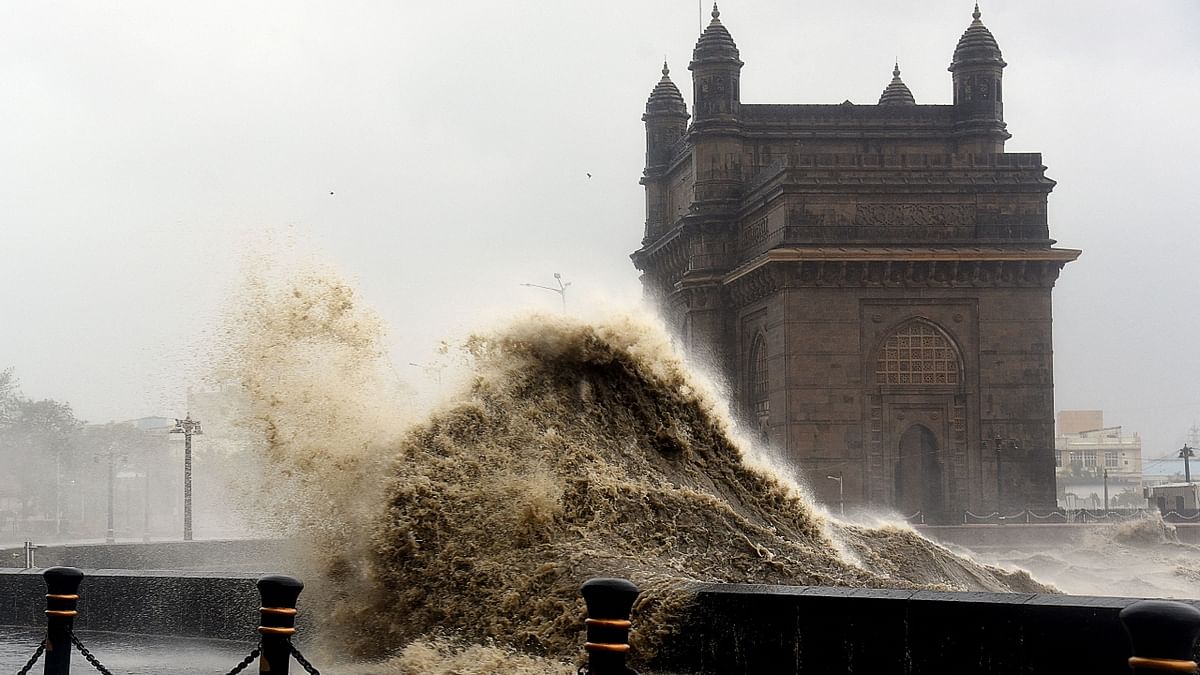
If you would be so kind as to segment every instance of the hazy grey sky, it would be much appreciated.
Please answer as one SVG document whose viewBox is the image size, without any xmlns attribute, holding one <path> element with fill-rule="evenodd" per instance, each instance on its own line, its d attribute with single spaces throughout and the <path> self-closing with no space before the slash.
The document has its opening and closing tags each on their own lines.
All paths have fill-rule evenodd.
<svg viewBox="0 0 1200 675">
<path fill-rule="evenodd" d="M 519 307 L 556 308 L 556 295 L 519 286 L 520 282 L 551 283 L 554 270 L 572 282 L 576 308 L 635 302 L 641 292 L 628 256 L 642 237 L 643 106 L 666 56 L 685 98 L 690 99 L 688 60 L 703 16 L 695 0 L 453 2 L 80 2 L 8 2 L 0 16 L 0 238 L 5 282 L 0 287 L 0 366 L 15 366 L 26 394 L 70 401 L 80 415 L 94 421 L 183 412 L 183 388 L 204 367 L 197 357 L 223 298 L 236 283 L 245 249 L 271 241 L 316 254 L 352 280 L 390 325 L 394 362 L 427 361 L 437 340 Z M 1107 421 L 1142 433 L 1149 456 L 1179 448 L 1189 425 L 1200 420 L 1199 191 L 1195 184 L 1200 155 L 1200 3 L 1193 1 L 984 0 L 983 17 L 1004 50 L 1009 151 L 1041 151 L 1058 186 L 1050 198 L 1052 236 L 1085 254 L 1066 269 L 1055 292 L 1056 408 L 1104 408 Z M 807 2 L 731 0 L 722 4 L 722 18 L 742 50 L 744 102 L 874 103 L 888 81 L 895 56 L 918 103 L 950 102 L 948 61 L 973 9 L 969 0 Z"/>
</svg>

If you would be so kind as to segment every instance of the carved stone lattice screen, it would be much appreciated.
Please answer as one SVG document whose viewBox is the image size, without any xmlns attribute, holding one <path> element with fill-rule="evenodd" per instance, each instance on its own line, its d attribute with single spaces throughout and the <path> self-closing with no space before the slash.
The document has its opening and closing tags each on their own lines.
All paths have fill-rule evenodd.
<svg viewBox="0 0 1200 675">
<path fill-rule="evenodd" d="M 959 383 L 960 378 L 958 353 L 953 344 L 937 329 L 922 321 L 912 321 L 901 326 L 886 339 L 877 362 L 876 373 L 877 384 L 898 385 L 953 385 Z"/>
</svg>

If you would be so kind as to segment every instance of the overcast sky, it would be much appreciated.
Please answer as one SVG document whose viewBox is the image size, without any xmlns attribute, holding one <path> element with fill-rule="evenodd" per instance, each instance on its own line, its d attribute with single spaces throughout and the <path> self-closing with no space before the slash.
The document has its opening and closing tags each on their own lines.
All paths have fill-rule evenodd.
<svg viewBox="0 0 1200 675">
<path fill-rule="evenodd" d="M 575 308 L 637 302 L 641 290 L 628 256 L 642 237 L 643 106 L 666 56 L 690 108 L 689 54 L 709 9 L 691 0 L 380 2 L 80 2 L 8 2 L 0 12 L 0 342 L 0 366 L 13 365 L 27 395 L 67 400 L 89 421 L 183 414 L 183 390 L 204 368 L 196 357 L 248 249 L 268 244 L 313 253 L 349 277 L 389 324 L 394 363 L 426 362 L 437 342 L 514 308 L 556 309 L 558 296 L 519 283 L 551 283 L 555 270 L 569 280 Z M 1051 236 L 1085 254 L 1066 269 L 1055 291 L 1056 408 L 1103 408 L 1106 423 L 1142 433 L 1150 457 L 1177 449 L 1200 416 L 1200 191 L 1195 184 L 1200 157 L 1200 4 L 1195 1 L 989 0 L 981 8 L 1004 53 L 1008 151 L 1041 151 L 1058 186 L 1050 197 Z M 729 0 L 721 14 L 742 52 L 744 102 L 875 103 L 896 58 L 918 103 L 949 103 L 951 78 L 945 67 L 973 9 L 967 0 L 804 2 L 796 0 Z"/>
</svg>

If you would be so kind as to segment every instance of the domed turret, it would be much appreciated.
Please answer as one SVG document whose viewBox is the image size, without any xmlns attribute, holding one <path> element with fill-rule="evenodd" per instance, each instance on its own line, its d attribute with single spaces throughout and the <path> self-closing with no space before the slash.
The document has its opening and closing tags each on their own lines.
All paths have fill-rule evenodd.
<svg viewBox="0 0 1200 675">
<path fill-rule="evenodd" d="M 953 72 L 969 64 L 998 64 L 1002 69 L 1006 64 L 1002 58 L 1001 52 L 997 42 L 993 35 L 982 22 L 978 2 L 972 15 L 973 20 L 956 45 L 949 70 Z"/>
<path fill-rule="evenodd" d="M 900 70 L 897 62 L 894 67 L 892 80 L 882 93 L 878 103 L 880 105 L 902 106 L 903 105 L 915 105 L 915 100 L 910 90 L 903 82 L 900 77 Z"/>
<path fill-rule="evenodd" d="M 668 64 L 664 61 L 661 79 L 653 89 L 646 103 L 646 111 L 642 118 L 646 125 L 647 139 L 646 165 L 648 169 L 669 162 L 671 149 L 677 140 L 684 134 L 689 116 L 685 102 L 679 90 L 670 78 Z"/>
<path fill-rule="evenodd" d="M 1002 70 L 1006 66 L 996 39 L 982 23 L 978 3 L 976 3 L 972 22 L 957 43 L 949 69 L 953 77 L 954 104 L 956 111 L 956 135 L 960 138 L 959 151 L 965 153 L 992 153 L 1003 152 L 1003 142 L 1009 138 L 1003 118 Z"/>
<path fill-rule="evenodd" d="M 733 38 L 720 20 L 720 11 L 714 2 L 711 21 L 697 41 L 689 68 L 693 73 L 694 97 L 693 111 L 696 123 L 714 120 L 727 121 L 736 120 L 740 106 L 740 70 L 743 64 Z"/>
<path fill-rule="evenodd" d="M 699 38 L 693 53 L 693 61 L 699 61 L 711 59 L 732 60 L 736 61 L 739 57 L 739 52 L 731 35 L 719 19 L 720 13 L 718 6 L 714 3 L 710 22 Z"/>
<path fill-rule="evenodd" d="M 670 78 L 668 65 L 664 60 L 662 72 L 662 77 L 650 94 L 646 106 L 646 116 L 667 115 L 674 115 L 681 114 L 687 116 L 686 104 L 678 88 Z"/>
</svg>

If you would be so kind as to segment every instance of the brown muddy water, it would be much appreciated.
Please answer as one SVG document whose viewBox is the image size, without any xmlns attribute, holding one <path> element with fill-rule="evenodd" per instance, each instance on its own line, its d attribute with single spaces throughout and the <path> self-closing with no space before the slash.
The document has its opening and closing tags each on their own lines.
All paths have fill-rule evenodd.
<svg viewBox="0 0 1200 675">
<path fill-rule="evenodd" d="M 580 651 L 584 610 L 577 588 L 590 576 L 625 576 L 645 589 L 635 611 L 637 665 L 646 669 L 688 602 L 688 582 L 728 582 L 996 591 L 1052 591 L 999 556 L 987 565 L 922 538 L 906 526 L 840 524 L 812 504 L 801 487 L 774 470 L 766 451 L 743 441 L 718 389 L 686 363 L 656 320 L 629 316 L 582 322 L 559 316 L 528 316 L 473 337 L 446 356 L 462 365 L 459 392 L 429 412 L 395 395 L 381 343 L 385 327 L 349 287 L 326 273 L 251 280 L 231 310 L 217 380 L 241 391 L 239 420 L 262 470 L 276 487 L 252 507 L 273 514 L 271 525 L 310 542 L 313 553 L 300 571 L 309 585 L 309 600 L 329 609 L 321 628 L 330 657 L 385 661 L 396 672 L 569 672 Z M 490 670 L 469 670 L 484 660 L 498 664 Z"/>
</svg>

